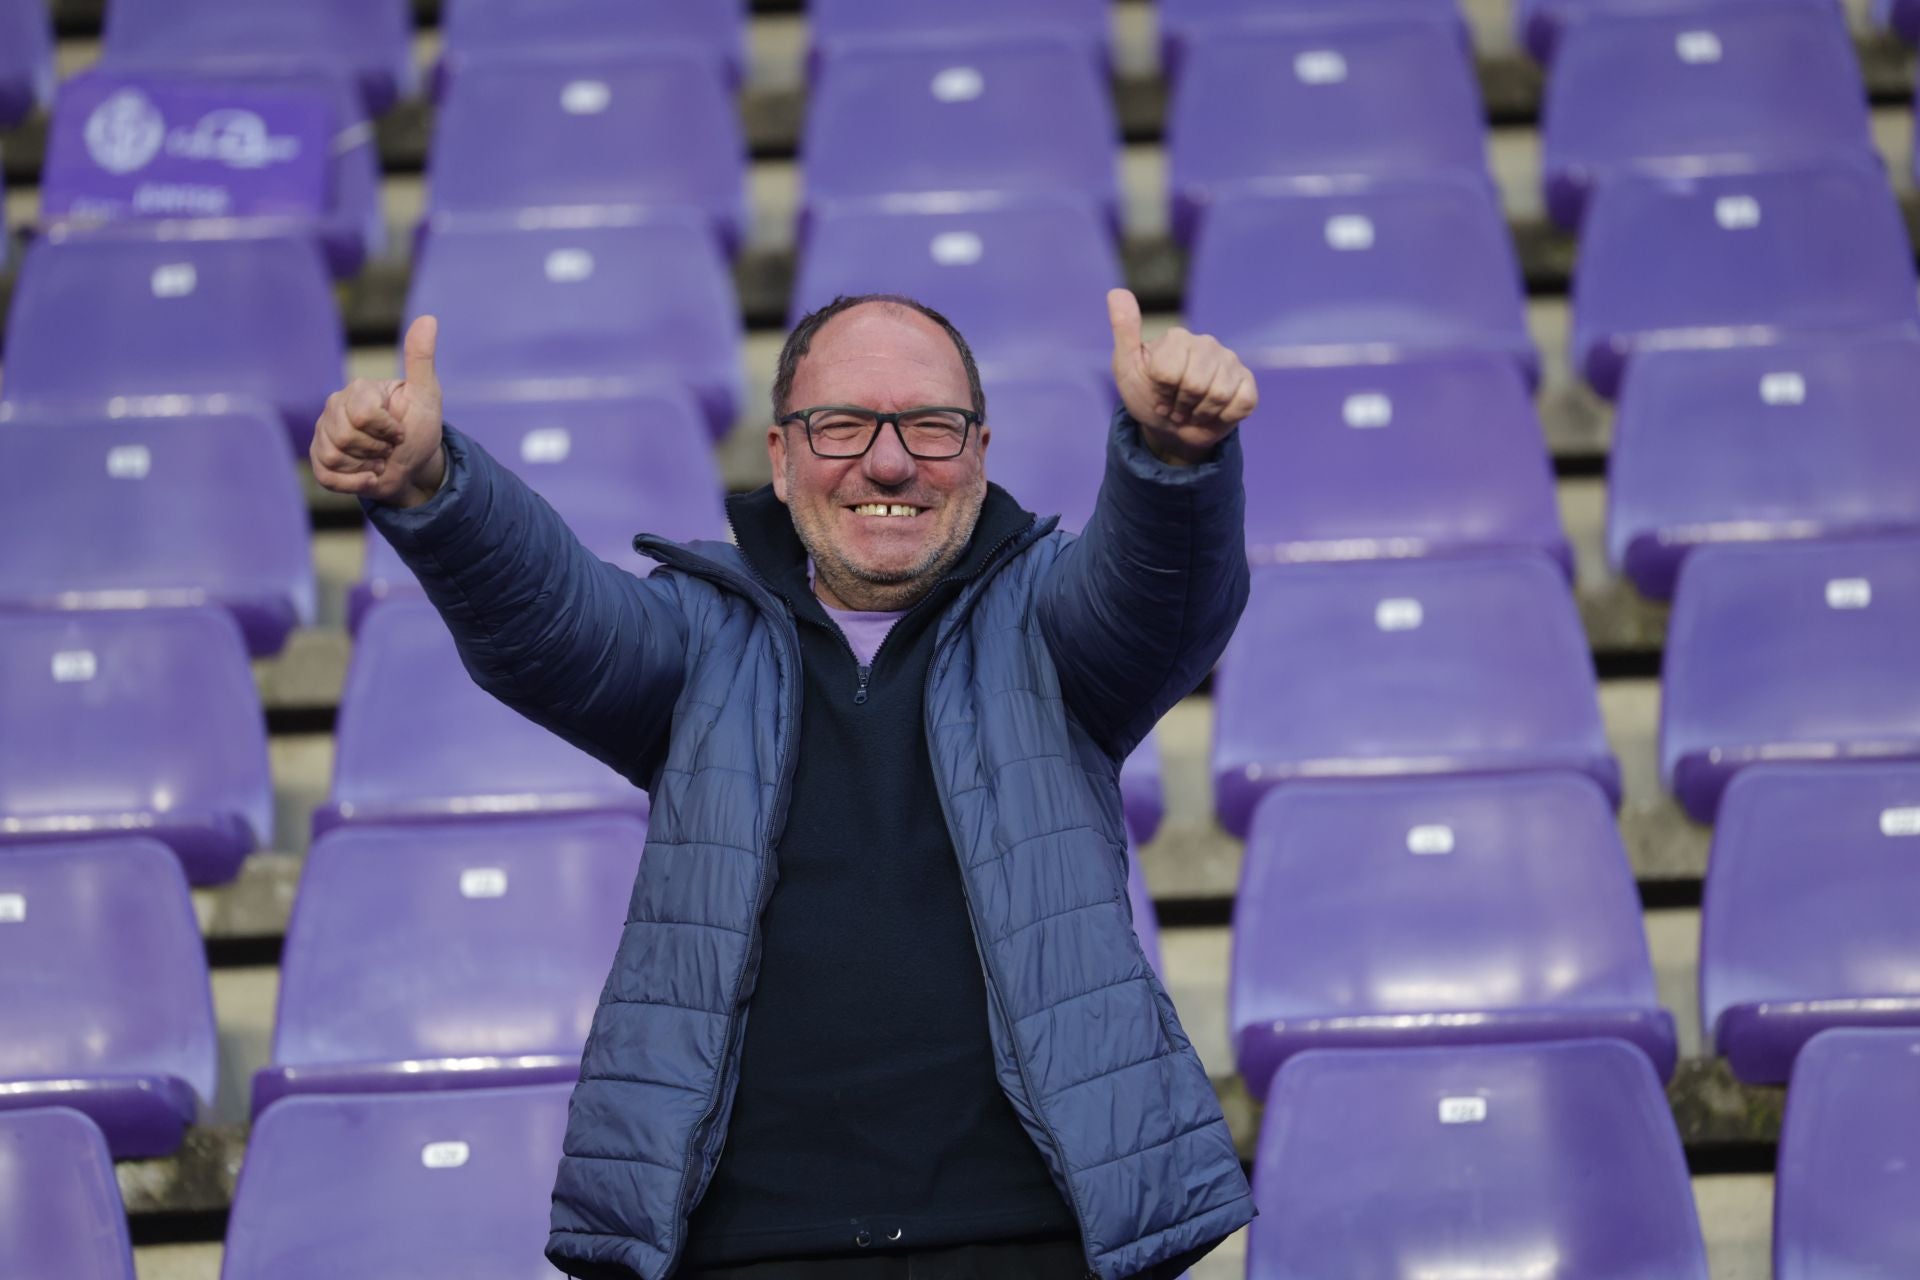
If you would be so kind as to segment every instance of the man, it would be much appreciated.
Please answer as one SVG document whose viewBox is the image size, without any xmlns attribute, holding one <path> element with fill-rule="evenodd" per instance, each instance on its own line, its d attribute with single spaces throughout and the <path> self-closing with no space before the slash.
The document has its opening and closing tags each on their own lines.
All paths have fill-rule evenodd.
<svg viewBox="0 0 1920 1280">
<path fill-rule="evenodd" d="M 1081 538 L 1058 533 L 986 480 L 987 412 L 971 351 L 943 316 L 904 298 L 842 299 L 801 321 L 782 351 L 767 442 L 774 483 L 729 503 L 737 546 L 635 540 L 662 568 L 643 580 L 593 558 L 534 493 L 441 419 L 433 317 L 407 333 L 404 382 L 354 382 L 328 402 L 310 452 L 320 483 L 364 498 L 372 521 L 418 574 L 482 687 L 651 792 L 650 835 L 622 940 L 587 1042 L 555 1189 L 549 1258 L 582 1280 L 883 1278 L 1029 1280 L 1174 1276 L 1252 1216 L 1250 1196 L 1212 1089 L 1131 929 L 1117 767 L 1161 715 L 1205 675 L 1229 637 L 1247 594 L 1237 425 L 1256 405 L 1254 379 L 1220 343 L 1176 329 L 1148 346 L 1132 294 L 1109 295 L 1119 396 L 1099 505 Z"/>
</svg>

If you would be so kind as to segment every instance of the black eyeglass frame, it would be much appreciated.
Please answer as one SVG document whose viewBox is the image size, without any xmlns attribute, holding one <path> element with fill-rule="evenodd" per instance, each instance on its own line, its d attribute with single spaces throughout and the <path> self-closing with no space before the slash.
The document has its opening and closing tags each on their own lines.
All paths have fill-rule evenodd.
<svg viewBox="0 0 1920 1280">
<path fill-rule="evenodd" d="M 797 421 L 802 425 L 811 451 L 818 457 L 831 460 L 849 460 L 864 457 L 872 448 L 884 427 L 891 424 L 904 450 L 915 459 L 934 461 L 950 460 L 964 454 L 973 428 L 982 424 L 983 416 L 973 410 L 954 406 L 919 406 L 893 413 L 883 413 L 860 406 L 846 405 L 821 405 L 789 413 L 778 420 L 779 425 Z M 954 414 L 962 418 L 963 426 L 957 449 L 950 454 L 928 454 L 916 452 L 907 441 L 901 423 L 903 419 L 933 413 Z M 814 438 L 812 418 L 817 414 L 830 412 L 852 414 L 871 419 L 873 424 L 864 446 L 855 453 L 823 453 Z"/>
</svg>

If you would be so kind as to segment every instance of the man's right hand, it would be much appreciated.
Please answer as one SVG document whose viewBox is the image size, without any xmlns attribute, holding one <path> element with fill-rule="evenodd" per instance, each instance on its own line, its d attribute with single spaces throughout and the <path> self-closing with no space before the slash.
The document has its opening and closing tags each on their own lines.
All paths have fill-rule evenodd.
<svg viewBox="0 0 1920 1280">
<path fill-rule="evenodd" d="M 330 397 L 316 425 L 310 456 L 315 479 L 326 489 L 401 507 L 422 504 L 436 494 L 446 474 L 442 443 L 442 392 L 433 368 L 438 324 L 432 315 L 415 319 L 404 340 L 404 380 L 356 379 Z"/>
</svg>

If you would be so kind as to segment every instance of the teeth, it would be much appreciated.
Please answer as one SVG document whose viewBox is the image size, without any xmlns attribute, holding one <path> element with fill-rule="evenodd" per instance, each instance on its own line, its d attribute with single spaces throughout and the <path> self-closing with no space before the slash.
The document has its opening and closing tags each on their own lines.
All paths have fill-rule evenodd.
<svg viewBox="0 0 1920 1280">
<path fill-rule="evenodd" d="M 913 517 L 919 513 L 919 508 L 910 505 L 873 503 L 858 505 L 852 508 L 856 514 L 866 516 Z"/>
</svg>

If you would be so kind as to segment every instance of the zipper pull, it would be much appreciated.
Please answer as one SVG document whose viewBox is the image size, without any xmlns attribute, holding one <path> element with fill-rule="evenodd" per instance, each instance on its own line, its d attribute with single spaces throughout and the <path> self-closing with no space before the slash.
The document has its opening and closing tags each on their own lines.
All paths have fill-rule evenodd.
<svg viewBox="0 0 1920 1280">
<path fill-rule="evenodd" d="M 863 665 L 858 667 L 858 684 L 854 701 L 856 705 L 864 704 L 868 698 L 868 688 L 871 671 L 870 665 Z"/>
</svg>

